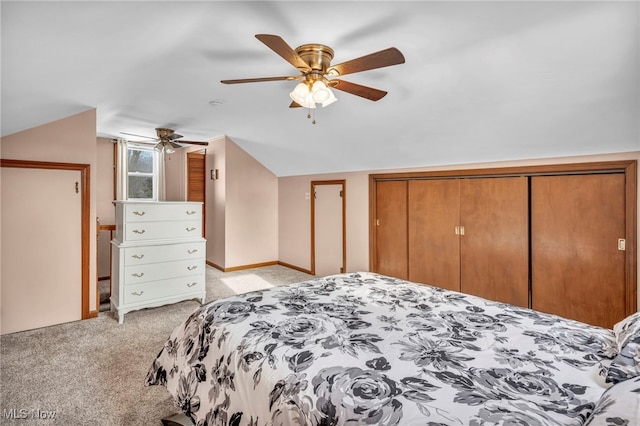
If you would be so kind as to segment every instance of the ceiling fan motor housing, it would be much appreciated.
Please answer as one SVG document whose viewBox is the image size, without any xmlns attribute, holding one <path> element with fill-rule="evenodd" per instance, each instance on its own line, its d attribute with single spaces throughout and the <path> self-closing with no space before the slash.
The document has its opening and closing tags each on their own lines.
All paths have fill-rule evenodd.
<svg viewBox="0 0 640 426">
<path fill-rule="evenodd" d="M 296 53 L 305 61 L 313 71 L 318 71 L 324 74 L 329 67 L 334 55 L 334 50 L 327 46 L 319 44 L 304 44 L 295 49 Z"/>
</svg>

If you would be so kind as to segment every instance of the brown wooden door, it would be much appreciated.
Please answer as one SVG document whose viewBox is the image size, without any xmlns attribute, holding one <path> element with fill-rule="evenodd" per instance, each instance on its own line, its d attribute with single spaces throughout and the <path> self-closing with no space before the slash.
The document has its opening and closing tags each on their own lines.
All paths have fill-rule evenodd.
<svg viewBox="0 0 640 426">
<path fill-rule="evenodd" d="M 460 184 L 458 179 L 439 179 L 437 180 L 413 180 L 408 182 L 408 206 L 409 280 L 416 282 L 428 284 L 451 290 L 460 291 L 460 238 L 454 231 L 455 227 L 459 225 Z"/>
<path fill-rule="evenodd" d="M 189 152 L 187 155 L 187 172 L 188 176 L 187 181 L 187 201 L 205 202 L 205 155 L 197 152 Z"/>
<path fill-rule="evenodd" d="M 187 152 L 187 201 L 203 202 L 202 211 L 202 227 L 203 231 L 202 236 L 206 237 L 206 223 L 205 186 L 206 182 L 205 171 L 205 154 L 198 152 Z"/>
<path fill-rule="evenodd" d="M 375 236 L 376 240 L 375 251 L 375 272 L 403 279 L 408 279 L 407 228 L 407 181 L 379 181 L 376 185 L 376 219 Z"/>
<path fill-rule="evenodd" d="M 610 328 L 618 321 L 625 317 L 625 252 L 618 249 L 618 238 L 625 238 L 625 174 L 593 174 L 589 175 L 542 176 L 531 177 L 532 276 L 532 307 L 537 310 L 567 317 L 591 324 Z"/>
<path fill-rule="evenodd" d="M 528 179 L 524 177 L 502 177 L 498 178 L 461 179 L 460 235 L 461 281 L 461 291 L 489 299 L 525 307 L 529 306 L 529 270 Z"/>
</svg>

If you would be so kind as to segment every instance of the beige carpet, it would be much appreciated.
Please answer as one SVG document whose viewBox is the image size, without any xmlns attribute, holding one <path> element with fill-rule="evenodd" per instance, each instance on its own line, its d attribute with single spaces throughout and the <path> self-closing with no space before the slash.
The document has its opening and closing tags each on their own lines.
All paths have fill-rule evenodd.
<svg viewBox="0 0 640 426">
<path fill-rule="evenodd" d="M 178 412 L 164 387 L 144 387 L 147 370 L 172 330 L 200 304 L 195 301 L 184 301 L 176 304 L 133 312 L 125 315 L 124 324 L 120 325 L 109 313 L 101 313 L 97 318 L 1 336 L 0 341 L 0 425 L 95 425 L 100 426 L 161 425 L 161 419 Z M 247 291 L 302 281 L 313 277 L 281 266 L 271 266 L 226 273 L 207 267 L 207 301 Z"/>
</svg>

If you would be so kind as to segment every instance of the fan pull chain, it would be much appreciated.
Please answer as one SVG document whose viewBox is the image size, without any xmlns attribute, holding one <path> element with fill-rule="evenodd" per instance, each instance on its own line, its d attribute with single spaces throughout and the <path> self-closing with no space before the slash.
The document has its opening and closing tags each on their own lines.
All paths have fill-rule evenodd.
<svg viewBox="0 0 640 426">
<path fill-rule="evenodd" d="M 310 107 L 308 110 L 307 118 L 310 119 L 312 119 L 312 123 L 313 124 L 315 125 L 316 124 L 315 115 L 315 109 L 313 112 L 313 118 L 312 118 L 311 109 Z"/>
</svg>

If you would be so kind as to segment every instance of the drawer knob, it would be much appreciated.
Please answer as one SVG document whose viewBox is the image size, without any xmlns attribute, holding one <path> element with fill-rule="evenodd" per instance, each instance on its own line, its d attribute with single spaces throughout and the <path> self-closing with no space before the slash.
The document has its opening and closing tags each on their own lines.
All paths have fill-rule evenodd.
<svg viewBox="0 0 640 426">
<path fill-rule="evenodd" d="M 135 296 L 140 296 L 145 292 L 141 291 L 138 291 L 140 292 L 132 292 L 131 294 Z"/>
<path fill-rule="evenodd" d="M 189 266 L 186 268 L 190 271 L 194 270 L 199 266 L 195 265 L 197 266 Z"/>
<path fill-rule="evenodd" d="M 140 277 L 144 276 L 144 273 L 132 273 L 132 276 L 136 277 Z"/>
<path fill-rule="evenodd" d="M 196 249 L 190 249 L 192 250 L 188 250 L 188 254 L 193 254 L 199 251 Z"/>
<path fill-rule="evenodd" d="M 188 283 L 187 285 L 188 287 L 192 287 L 198 284 L 196 283 L 198 282 L 191 282 L 193 283 Z"/>
<path fill-rule="evenodd" d="M 198 212 L 191 210 L 193 211 L 186 211 L 187 216 L 188 215 L 192 215 L 197 213 Z"/>
<path fill-rule="evenodd" d="M 143 216 L 145 215 L 145 211 L 133 211 L 133 214 L 139 216 Z"/>
<path fill-rule="evenodd" d="M 142 259 L 144 258 L 144 254 L 139 255 L 135 254 L 137 255 L 132 255 L 133 258 L 138 259 Z"/>
<path fill-rule="evenodd" d="M 189 232 L 193 231 L 197 229 L 196 227 L 188 227 L 186 228 L 185 228 L 187 232 Z"/>
<path fill-rule="evenodd" d="M 144 234 L 145 232 L 145 230 L 144 229 L 140 230 L 135 229 L 134 228 L 133 233 L 140 234 Z"/>
</svg>

